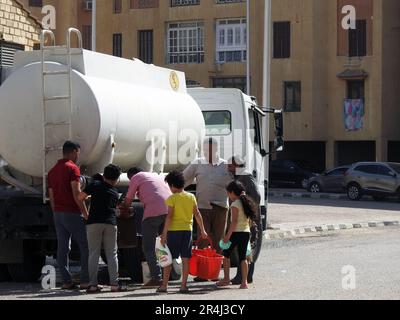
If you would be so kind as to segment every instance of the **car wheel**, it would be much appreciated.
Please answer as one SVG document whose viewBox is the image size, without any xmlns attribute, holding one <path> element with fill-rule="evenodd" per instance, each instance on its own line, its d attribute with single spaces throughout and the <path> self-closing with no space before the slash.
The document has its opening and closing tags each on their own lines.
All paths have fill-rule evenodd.
<svg viewBox="0 0 400 320">
<path fill-rule="evenodd" d="M 378 202 L 380 202 L 384 200 L 385 198 L 385 196 L 373 196 L 373 199 Z"/>
<path fill-rule="evenodd" d="M 347 194 L 349 199 L 353 201 L 359 201 L 362 197 L 361 189 L 359 185 L 354 183 L 352 184 L 350 184 L 347 188 Z"/>
<path fill-rule="evenodd" d="M 320 183 L 314 182 L 312 183 L 311 184 L 309 188 L 309 191 L 312 193 L 319 193 L 323 190 L 321 190 L 321 186 L 318 184 Z"/>
</svg>

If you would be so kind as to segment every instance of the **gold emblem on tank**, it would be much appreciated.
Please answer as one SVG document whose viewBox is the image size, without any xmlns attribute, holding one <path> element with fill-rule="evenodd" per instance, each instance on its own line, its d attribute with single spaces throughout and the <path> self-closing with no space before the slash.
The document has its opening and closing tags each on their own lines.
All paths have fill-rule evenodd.
<svg viewBox="0 0 400 320">
<path fill-rule="evenodd" d="M 178 91 L 180 86 L 179 79 L 179 78 L 176 72 L 172 71 L 170 75 L 170 84 L 171 86 L 174 91 Z"/>
</svg>

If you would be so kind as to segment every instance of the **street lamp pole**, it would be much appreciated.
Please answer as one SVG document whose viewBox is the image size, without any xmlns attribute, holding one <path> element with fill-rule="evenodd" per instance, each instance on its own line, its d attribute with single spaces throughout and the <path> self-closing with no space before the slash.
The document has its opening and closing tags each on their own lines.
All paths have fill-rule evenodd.
<svg viewBox="0 0 400 320">
<path fill-rule="evenodd" d="M 247 23 L 246 30 L 246 38 L 247 42 L 246 49 L 246 56 L 247 72 L 246 87 L 247 95 L 251 95 L 251 89 L 250 78 L 251 80 L 250 73 L 250 47 L 250 0 L 247 0 L 247 12 L 246 25 Z"/>
<path fill-rule="evenodd" d="M 92 40 L 91 38 L 92 44 L 92 51 L 96 51 L 96 36 L 97 30 L 96 31 L 97 22 L 96 24 L 97 10 L 97 2 L 96 0 L 92 0 Z"/>
<path fill-rule="evenodd" d="M 271 0 L 265 0 L 264 25 L 264 33 L 263 66 L 263 101 L 265 109 L 271 107 L 270 87 L 271 79 L 271 56 L 270 58 L 271 48 L 270 44 L 271 42 Z M 270 142 L 270 114 L 267 112 L 264 118 L 264 122 L 263 126 L 264 130 L 264 140 L 266 145 L 266 149 L 268 154 L 264 159 L 265 178 L 269 183 L 269 164 Z M 267 197 L 266 202 L 268 199 L 268 183 L 266 187 L 267 188 L 266 193 Z M 268 219 L 266 224 L 268 225 Z"/>
</svg>

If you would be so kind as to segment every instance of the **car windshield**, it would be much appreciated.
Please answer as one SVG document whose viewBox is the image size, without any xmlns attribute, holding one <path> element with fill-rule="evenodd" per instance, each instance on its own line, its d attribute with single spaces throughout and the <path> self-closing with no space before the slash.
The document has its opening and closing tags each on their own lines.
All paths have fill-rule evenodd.
<svg viewBox="0 0 400 320">
<path fill-rule="evenodd" d="M 394 164 L 392 163 L 388 165 L 395 171 L 400 174 L 400 164 Z"/>
</svg>

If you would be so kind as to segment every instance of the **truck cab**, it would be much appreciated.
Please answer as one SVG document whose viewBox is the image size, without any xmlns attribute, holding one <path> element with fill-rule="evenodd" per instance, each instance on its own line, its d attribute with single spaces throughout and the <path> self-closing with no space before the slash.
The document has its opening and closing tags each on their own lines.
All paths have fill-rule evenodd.
<svg viewBox="0 0 400 320">
<path fill-rule="evenodd" d="M 258 107 L 256 99 L 247 95 L 236 89 L 214 88 L 216 89 L 194 88 L 187 91 L 200 106 L 205 120 L 206 128 L 206 136 L 213 137 L 219 140 L 220 150 L 220 157 L 227 160 L 233 156 L 238 155 L 245 159 L 247 171 L 253 174 L 257 181 L 262 198 L 260 205 L 264 214 L 266 205 L 265 201 L 264 182 L 265 177 L 264 158 L 266 154 L 264 147 L 262 131 L 262 119 L 266 114 Z"/>
</svg>

